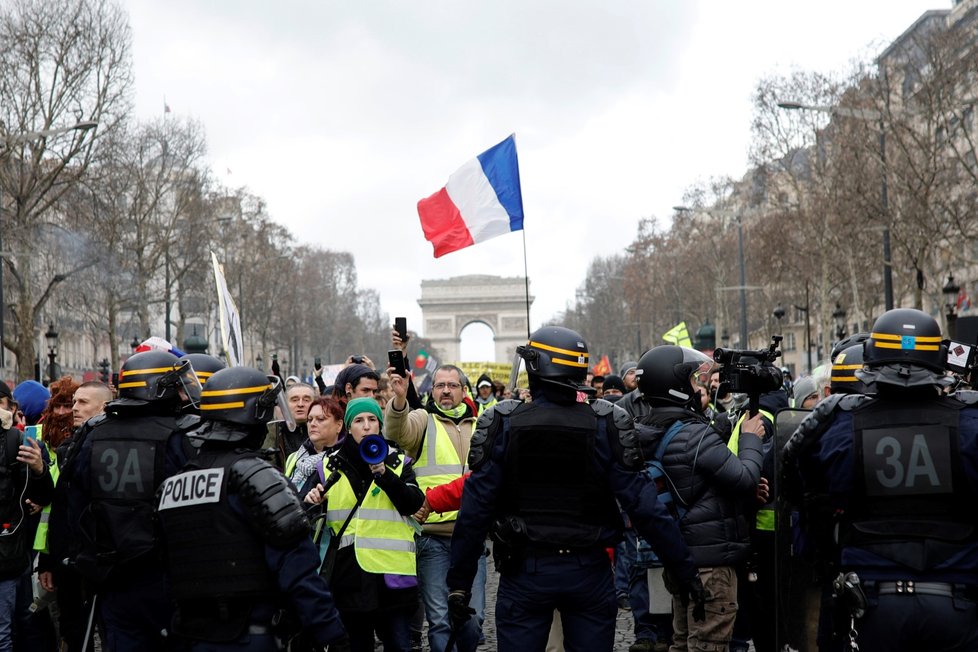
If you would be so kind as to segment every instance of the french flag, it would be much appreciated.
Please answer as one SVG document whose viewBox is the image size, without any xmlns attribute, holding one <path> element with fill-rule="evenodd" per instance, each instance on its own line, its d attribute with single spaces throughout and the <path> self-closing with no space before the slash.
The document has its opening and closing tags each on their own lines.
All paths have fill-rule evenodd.
<svg viewBox="0 0 978 652">
<path fill-rule="evenodd" d="M 426 239 L 433 244 L 435 258 L 503 234 L 523 229 L 523 209 L 517 155 L 514 134 L 470 161 L 451 175 L 445 187 L 417 203 L 418 212 Z"/>
</svg>

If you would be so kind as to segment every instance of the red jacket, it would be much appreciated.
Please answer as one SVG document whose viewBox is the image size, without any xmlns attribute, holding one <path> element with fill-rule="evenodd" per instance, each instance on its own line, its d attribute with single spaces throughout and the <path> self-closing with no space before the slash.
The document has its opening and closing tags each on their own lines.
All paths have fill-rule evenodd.
<svg viewBox="0 0 978 652">
<path fill-rule="evenodd" d="M 426 493 L 426 497 L 433 512 L 440 513 L 459 510 L 461 504 L 461 500 L 464 483 L 472 472 L 467 472 L 466 474 L 451 482 L 428 489 Z"/>
</svg>

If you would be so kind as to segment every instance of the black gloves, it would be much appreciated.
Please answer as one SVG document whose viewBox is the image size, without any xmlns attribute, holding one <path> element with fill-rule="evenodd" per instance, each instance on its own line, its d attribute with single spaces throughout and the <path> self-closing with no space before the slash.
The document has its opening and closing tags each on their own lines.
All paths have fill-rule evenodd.
<svg viewBox="0 0 978 652">
<path fill-rule="evenodd" d="M 459 631 L 469 620 L 475 614 L 475 610 L 469 606 L 469 601 L 471 596 L 469 592 L 461 590 L 452 590 L 448 596 L 448 612 L 452 630 Z"/>
<path fill-rule="evenodd" d="M 691 599 L 694 605 L 692 612 L 693 619 L 697 622 L 701 622 L 705 620 L 705 604 L 707 597 L 704 587 L 698 575 L 696 575 L 690 581 L 684 582 L 680 590 L 679 596 L 683 606 L 687 608 Z"/>
</svg>

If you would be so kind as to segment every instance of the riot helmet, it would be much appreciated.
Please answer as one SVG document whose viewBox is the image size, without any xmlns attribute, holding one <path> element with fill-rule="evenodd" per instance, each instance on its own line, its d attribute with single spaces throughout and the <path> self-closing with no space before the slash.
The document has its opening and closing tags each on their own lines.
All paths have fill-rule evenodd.
<svg viewBox="0 0 978 652">
<path fill-rule="evenodd" d="M 181 360 L 185 359 L 190 361 L 199 381 L 202 385 L 216 372 L 226 368 L 227 366 L 223 361 L 216 357 L 208 354 L 200 353 L 192 353 L 181 356 Z"/>
<path fill-rule="evenodd" d="M 531 380 L 538 380 L 544 383 L 564 389 L 570 388 L 579 391 L 593 393 L 593 388 L 584 386 L 589 365 L 589 352 L 582 336 L 573 330 L 557 326 L 546 326 L 534 331 L 527 344 L 516 347 L 517 360 L 513 363 L 515 368 L 521 358 L 525 361 L 527 372 Z"/>
<path fill-rule="evenodd" d="M 869 337 L 863 344 L 863 369 L 856 371 L 855 376 L 864 382 L 901 387 L 918 387 L 930 385 L 944 385 L 952 382 L 945 375 L 946 348 L 939 325 L 934 318 L 919 310 L 901 308 L 887 311 L 875 321 Z"/>
<path fill-rule="evenodd" d="M 675 345 L 660 345 L 646 352 L 639 361 L 636 376 L 638 380 L 638 388 L 646 402 L 654 406 L 677 406 L 702 412 L 700 393 L 709 391 L 711 376 L 717 365 L 713 359 L 696 350 Z"/>
<path fill-rule="evenodd" d="M 860 334 L 865 336 L 863 340 L 853 343 L 840 351 L 833 357 L 831 371 L 830 389 L 832 394 L 874 394 L 874 389 L 856 376 L 856 372 L 863 369 L 863 342 L 868 338 L 870 334 Z"/>
<path fill-rule="evenodd" d="M 859 332 L 842 339 L 834 344 L 830 356 L 830 361 L 834 362 L 839 353 L 848 348 L 854 345 L 860 345 L 870 337 L 870 334 L 865 332 Z M 860 355 L 860 360 L 862 359 Z"/>
<path fill-rule="evenodd" d="M 200 411 L 202 420 L 228 423 L 249 428 L 227 430 L 212 428 L 210 434 L 202 432 L 200 437 L 232 441 L 245 438 L 250 427 L 257 426 L 263 427 L 274 418 L 274 409 L 279 403 L 279 397 L 283 391 L 281 380 L 276 376 L 267 376 L 260 371 L 250 367 L 230 367 L 214 373 L 205 384 L 201 393 Z"/>
<path fill-rule="evenodd" d="M 132 355 L 122 366 L 119 376 L 119 398 L 146 402 L 185 401 L 196 408 L 200 400 L 201 387 L 190 360 L 181 360 L 171 353 L 157 350 L 150 350 Z"/>
</svg>

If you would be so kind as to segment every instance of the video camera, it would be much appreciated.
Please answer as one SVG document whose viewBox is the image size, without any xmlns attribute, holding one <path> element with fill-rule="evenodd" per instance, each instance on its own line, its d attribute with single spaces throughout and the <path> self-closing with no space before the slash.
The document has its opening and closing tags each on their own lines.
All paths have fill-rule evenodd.
<svg viewBox="0 0 978 652">
<path fill-rule="evenodd" d="M 759 397 L 763 394 L 781 388 L 783 383 L 782 371 L 772 363 L 782 354 L 778 348 L 783 338 L 779 335 L 773 335 L 771 344 L 767 349 L 753 350 L 740 350 L 719 348 L 714 351 L 714 360 L 721 365 L 720 376 L 721 388 L 717 394 L 723 394 L 725 389 L 730 392 L 746 394 L 749 398 L 749 416 L 757 415 L 759 407 Z"/>
</svg>

